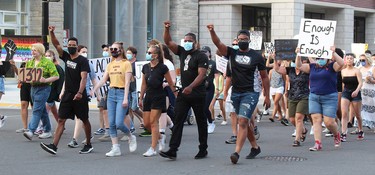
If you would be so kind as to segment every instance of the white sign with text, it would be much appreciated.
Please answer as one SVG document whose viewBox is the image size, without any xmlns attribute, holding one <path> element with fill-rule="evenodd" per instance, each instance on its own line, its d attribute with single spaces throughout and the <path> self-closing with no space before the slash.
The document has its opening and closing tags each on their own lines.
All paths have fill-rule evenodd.
<svg viewBox="0 0 375 175">
<path fill-rule="evenodd" d="M 218 55 L 215 56 L 216 62 L 216 69 L 224 74 L 226 74 L 227 64 L 228 64 L 228 60 L 223 57 L 222 57 Z"/>
</svg>

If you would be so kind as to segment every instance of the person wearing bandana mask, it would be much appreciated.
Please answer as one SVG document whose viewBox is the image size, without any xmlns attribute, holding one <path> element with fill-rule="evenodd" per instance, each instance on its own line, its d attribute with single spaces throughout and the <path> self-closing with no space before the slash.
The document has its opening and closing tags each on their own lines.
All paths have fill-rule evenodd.
<svg viewBox="0 0 375 175">
<path fill-rule="evenodd" d="M 344 65 L 343 59 L 336 51 L 334 46 L 331 47 L 332 55 L 332 61 L 330 61 L 326 58 L 316 58 L 316 63 L 302 64 L 301 56 L 297 56 L 295 61 L 297 70 L 298 68 L 303 72 L 310 74 L 309 79 L 310 84 L 309 105 L 309 113 L 311 116 L 313 121 L 314 137 L 315 142 L 314 146 L 309 149 L 311 151 L 320 151 L 322 148 L 321 138 L 322 128 L 322 121 L 328 129 L 334 136 L 334 147 L 340 147 L 341 143 L 340 133 L 338 130 L 338 126 L 335 120 L 336 116 L 338 99 L 337 84 L 337 72 L 341 70 Z M 300 53 L 299 48 L 297 48 L 295 53 Z"/>
<path fill-rule="evenodd" d="M 240 30 L 237 35 L 239 51 L 227 46 L 221 42 L 214 29 L 214 24 L 208 24 L 207 27 L 213 42 L 223 56 L 225 56 L 229 58 L 227 69 L 227 76 L 226 85 L 224 91 L 224 98 L 228 96 L 229 85 L 232 84 L 232 89 L 231 98 L 233 106 L 235 110 L 235 115 L 238 119 L 239 128 L 236 143 L 235 152 L 230 155 L 231 162 L 235 165 L 238 161 L 240 152 L 247 137 L 249 139 L 251 146 L 251 153 L 245 158 L 250 159 L 255 158 L 261 151 L 254 135 L 254 126 L 249 124 L 253 113 L 257 105 L 262 88 L 263 87 L 263 93 L 265 97 L 264 105 L 267 110 L 270 106 L 269 92 L 270 84 L 264 60 L 262 56 L 253 50 L 249 48 L 250 34 L 248 30 Z M 258 81 L 260 76 L 262 81 Z"/>
<path fill-rule="evenodd" d="M 69 53 L 63 50 L 62 47 L 54 34 L 55 26 L 49 26 L 48 29 L 49 30 L 52 43 L 56 49 L 60 57 L 65 63 L 65 79 L 64 88 L 60 95 L 61 102 L 59 108 L 59 118 L 57 128 L 55 132 L 55 136 L 52 144 L 47 144 L 42 142 L 40 145 L 42 149 L 51 154 L 56 154 L 58 144 L 65 128 L 65 123 L 67 119 L 74 119 L 74 116 L 77 116 L 83 123 L 86 136 L 86 143 L 80 153 L 85 154 L 90 153 L 93 149 L 90 138 L 91 138 L 91 125 L 89 119 L 89 110 L 87 94 L 85 87 L 87 80 L 87 75 L 90 71 L 88 60 L 77 52 L 78 40 L 73 37 L 68 39 L 68 49 Z"/>
<path fill-rule="evenodd" d="M 208 153 L 207 150 L 208 147 L 207 142 L 207 118 L 204 112 L 204 104 L 206 92 L 204 84 L 204 78 L 205 78 L 208 66 L 208 60 L 207 55 L 198 50 L 197 47 L 196 35 L 192 33 L 187 33 L 184 38 L 184 42 L 183 47 L 178 45 L 171 39 L 170 32 L 171 23 L 167 20 L 164 24 L 164 42 L 173 53 L 179 56 L 180 61 L 182 90 L 178 94 L 175 105 L 175 118 L 174 125 L 168 151 L 161 151 L 159 154 L 163 157 L 174 160 L 177 156 L 177 152 L 181 142 L 183 128 L 186 116 L 190 108 L 193 108 L 198 128 L 199 140 L 199 152 L 196 154 L 195 159 L 201 159 L 206 157 Z"/>
</svg>

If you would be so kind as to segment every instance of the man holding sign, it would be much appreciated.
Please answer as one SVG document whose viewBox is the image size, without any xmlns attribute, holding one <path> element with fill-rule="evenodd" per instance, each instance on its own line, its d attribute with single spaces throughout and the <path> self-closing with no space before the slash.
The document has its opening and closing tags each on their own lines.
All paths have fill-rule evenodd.
<svg viewBox="0 0 375 175">
<path fill-rule="evenodd" d="M 44 45 L 40 43 L 32 44 L 31 51 L 33 58 L 26 63 L 26 69 L 21 69 L 20 72 L 23 70 L 31 70 L 26 76 L 27 81 L 31 80 L 31 96 L 33 104 L 32 112 L 32 116 L 31 120 L 28 125 L 29 131 L 24 132 L 24 136 L 29 140 L 32 140 L 33 134 L 37 128 L 40 120 L 42 121 L 44 129 L 44 133 L 38 136 L 41 138 L 48 138 L 52 137 L 51 130 L 51 125 L 48 114 L 46 108 L 46 103 L 50 93 L 51 89 L 51 83 L 59 79 L 59 75 L 55 66 L 53 62 L 45 57 L 44 58 L 45 50 Z M 36 74 L 36 70 L 40 70 Z"/>
</svg>

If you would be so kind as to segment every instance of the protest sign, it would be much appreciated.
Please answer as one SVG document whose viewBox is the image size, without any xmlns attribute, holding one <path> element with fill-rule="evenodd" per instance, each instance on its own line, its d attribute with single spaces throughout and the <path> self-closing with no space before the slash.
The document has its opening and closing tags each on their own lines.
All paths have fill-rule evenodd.
<svg viewBox="0 0 375 175">
<path fill-rule="evenodd" d="M 89 59 L 90 64 L 92 64 L 94 68 L 94 70 L 98 80 L 100 81 L 103 77 L 104 73 L 108 63 L 110 63 L 111 59 L 110 57 L 103 57 L 101 58 L 97 58 Z M 103 85 L 105 86 L 101 87 L 99 91 L 100 91 L 101 96 L 104 96 L 108 90 L 108 86 L 107 85 Z M 93 85 L 91 84 L 90 86 L 92 87 Z"/>
<path fill-rule="evenodd" d="M 368 50 L 368 44 L 366 43 L 352 43 L 351 46 L 351 52 L 355 54 L 356 58 L 359 58 L 360 55 L 365 53 L 366 50 Z"/>
<path fill-rule="evenodd" d="M 278 40 L 275 40 L 275 48 L 276 60 L 295 60 L 297 54 L 295 52 L 298 42 L 298 40 L 294 39 L 282 39 Z"/>
<path fill-rule="evenodd" d="M 43 69 L 41 68 L 22 68 L 18 69 L 18 80 L 21 82 L 31 83 L 32 82 L 39 82 L 43 74 Z"/>
<path fill-rule="evenodd" d="M 226 70 L 228 61 L 227 59 L 218 55 L 215 55 L 216 67 L 216 69 L 224 74 L 226 74 Z"/>
<path fill-rule="evenodd" d="M 330 47 L 334 45 L 334 41 L 336 29 L 336 21 L 322 20 L 308 19 L 302 18 L 301 21 L 299 36 L 298 47 L 300 48 L 300 52 L 298 53 L 300 56 L 313 57 L 326 58 L 331 59 L 332 55 L 332 50 L 331 52 Z"/>
<path fill-rule="evenodd" d="M 264 42 L 265 54 L 266 58 L 267 57 L 275 51 L 274 44 L 271 42 Z"/>
<path fill-rule="evenodd" d="M 26 36 L 16 35 L 14 36 L 2 36 L 1 41 L 1 61 L 12 59 L 16 62 L 24 62 L 32 58 L 31 49 L 31 45 L 35 43 L 42 43 L 42 37 L 40 36 Z M 13 58 L 8 58 L 11 56 Z"/>
<path fill-rule="evenodd" d="M 261 50 L 262 44 L 262 35 L 263 37 L 262 31 L 250 31 L 250 39 L 249 48 L 250 48 L 254 50 Z"/>
</svg>

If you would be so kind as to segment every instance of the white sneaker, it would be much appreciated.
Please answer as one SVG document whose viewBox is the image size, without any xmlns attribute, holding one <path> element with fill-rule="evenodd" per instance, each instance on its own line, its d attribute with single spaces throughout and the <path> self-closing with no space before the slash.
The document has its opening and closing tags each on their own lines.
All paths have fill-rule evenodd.
<svg viewBox="0 0 375 175">
<path fill-rule="evenodd" d="M 166 135 L 164 134 L 159 134 L 161 135 L 161 139 L 159 139 L 158 143 L 159 141 L 159 151 L 160 151 L 164 150 L 166 142 Z"/>
<path fill-rule="evenodd" d="M 45 139 L 53 137 L 52 136 L 51 132 L 45 132 L 38 136 L 40 139 Z"/>
<path fill-rule="evenodd" d="M 310 133 L 310 135 L 314 135 L 314 129 L 312 125 L 311 127 L 309 135 Z"/>
<path fill-rule="evenodd" d="M 292 137 L 296 137 L 296 129 L 294 129 L 294 134 L 293 132 Z"/>
<path fill-rule="evenodd" d="M 23 133 L 27 131 L 28 131 L 28 129 L 22 128 L 19 129 L 18 130 L 17 128 L 16 133 Z"/>
<path fill-rule="evenodd" d="M 7 116 L 0 116 L 0 128 L 2 128 L 5 124 L 5 122 L 7 118 Z"/>
<path fill-rule="evenodd" d="M 130 138 L 126 135 L 124 136 L 119 140 L 124 141 L 128 141 L 129 139 Z"/>
<path fill-rule="evenodd" d="M 326 128 L 321 132 L 326 133 L 330 132 L 329 131 L 329 130 L 330 129 Z"/>
<path fill-rule="evenodd" d="M 137 144 L 136 137 L 137 136 L 131 135 L 131 137 L 130 137 L 128 142 L 129 144 L 129 150 L 130 152 L 134 152 L 137 148 Z"/>
<path fill-rule="evenodd" d="M 25 137 L 29 140 L 31 141 L 33 136 L 33 133 L 31 131 L 27 131 L 23 133 L 24 137 Z"/>
<path fill-rule="evenodd" d="M 145 157 L 151 157 L 157 155 L 157 152 L 151 147 L 142 155 Z"/>
<path fill-rule="evenodd" d="M 213 122 L 210 124 L 208 124 L 208 134 L 212 134 L 214 131 L 215 127 L 215 123 Z"/>
<path fill-rule="evenodd" d="M 107 157 L 111 157 L 120 156 L 121 154 L 120 146 L 118 145 L 116 146 L 112 145 L 111 151 L 107 153 L 106 154 Z"/>
<path fill-rule="evenodd" d="M 264 110 L 263 113 L 263 115 L 269 115 L 269 114 L 268 110 Z"/>
<path fill-rule="evenodd" d="M 227 125 L 227 121 L 223 121 L 222 120 L 221 125 Z"/>
</svg>

